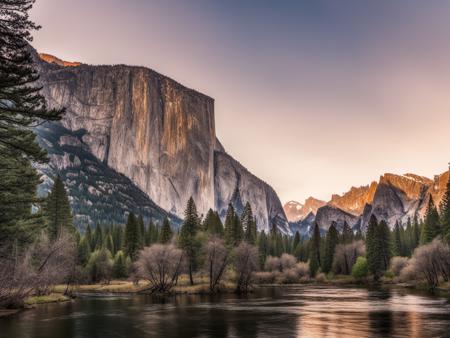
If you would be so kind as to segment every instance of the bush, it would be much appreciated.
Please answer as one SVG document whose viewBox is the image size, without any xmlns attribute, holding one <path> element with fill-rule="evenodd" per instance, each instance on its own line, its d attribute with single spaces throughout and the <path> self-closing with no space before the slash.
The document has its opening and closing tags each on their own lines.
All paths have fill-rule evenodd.
<svg viewBox="0 0 450 338">
<path fill-rule="evenodd" d="M 128 277 L 128 270 L 127 261 L 123 252 L 123 251 L 119 250 L 116 254 L 114 259 L 113 270 L 113 274 L 114 278 L 124 278 Z"/>
<path fill-rule="evenodd" d="M 254 280 L 256 284 L 273 284 L 277 275 L 275 272 L 259 271 L 261 272 L 258 272 L 254 273 Z"/>
<path fill-rule="evenodd" d="M 309 267 L 308 263 L 304 262 L 298 262 L 295 267 L 295 268 L 297 271 L 299 278 L 309 278 Z"/>
<path fill-rule="evenodd" d="M 361 241 L 355 241 L 349 244 L 341 244 L 336 246 L 332 267 L 334 274 L 342 274 L 347 275 L 351 274 L 353 265 L 355 264 L 358 257 L 365 255 L 365 246 L 364 242 L 360 240 Z"/>
<path fill-rule="evenodd" d="M 321 272 L 317 274 L 315 278 L 317 282 L 325 282 L 326 280 L 326 275 L 322 272 Z"/>
<path fill-rule="evenodd" d="M 408 263 L 408 259 L 409 258 L 405 257 L 396 256 L 392 258 L 390 264 L 390 270 L 391 270 L 395 277 L 397 277 L 400 275 L 401 271 Z"/>
<path fill-rule="evenodd" d="M 355 264 L 353 265 L 352 270 L 352 276 L 357 279 L 362 279 L 367 277 L 368 273 L 368 267 L 367 260 L 365 257 L 359 256 L 361 257 L 358 257 Z"/>
<path fill-rule="evenodd" d="M 86 268 L 92 282 L 96 283 L 97 282 L 103 282 L 107 283 L 111 280 L 113 268 L 113 260 L 110 251 L 106 249 L 102 249 L 95 251 L 91 254 Z"/>
<path fill-rule="evenodd" d="M 271 256 L 268 256 L 266 259 L 264 267 L 265 272 L 266 271 L 270 271 L 274 272 L 275 271 L 280 272 L 282 271 L 282 267 L 281 263 L 280 258 Z"/>
<path fill-rule="evenodd" d="M 281 269 L 282 271 L 287 270 L 294 268 L 297 262 L 297 259 L 293 256 L 289 254 L 285 253 L 280 257 L 280 261 Z"/>
</svg>

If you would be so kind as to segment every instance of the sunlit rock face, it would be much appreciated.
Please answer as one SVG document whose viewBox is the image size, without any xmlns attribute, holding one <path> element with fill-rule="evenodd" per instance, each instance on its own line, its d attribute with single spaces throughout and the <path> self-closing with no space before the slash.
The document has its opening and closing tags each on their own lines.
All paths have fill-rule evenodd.
<svg viewBox="0 0 450 338">
<path fill-rule="evenodd" d="M 64 129 L 81 135 L 78 139 L 67 135 L 56 141 L 63 145 L 79 144 L 99 161 L 115 171 L 127 177 L 153 201 L 165 210 L 182 217 L 187 200 L 192 196 L 200 214 L 205 215 L 208 209 L 217 207 L 221 213 L 231 200 L 228 190 L 238 187 L 241 200 L 252 204 L 260 228 L 268 229 L 269 224 L 276 223 L 283 232 L 289 233 L 289 227 L 280 202 L 274 190 L 254 176 L 228 155 L 216 139 L 214 120 L 214 99 L 185 87 L 175 81 L 146 68 L 120 65 L 110 66 L 97 66 L 81 65 L 67 67 L 60 59 L 47 57 L 51 63 L 39 61 L 43 93 L 50 107 L 66 107 L 66 113 L 61 122 Z M 235 175 L 226 176 L 232 166 Z M 57 158 L 60 163 L 66 161 L 63 155 Z"/>
<path fill-rule="evenodd" d="M 113 169 L 129 178 L 154 201 L 163 208 L 181 216 L 187 200 L 192 195 L 200 212 L 205 212 L 214 199 L 213 170 L 213 154 L 215 142 L 214 115 L 214 100 L 204 95 L 185 88 L 174 81 L 146 68 L 123 66 L 90 66 L 82 65 L 78 67 L 48 68 L 41 78 L 45 83 L 44 94 L 51 106 L 65 106 L 67 110 L 61 124 L 70 131 L 85 130 L 82 140 L 92 154 Z"/>
<path fill-rule="evenodd" d="M 448 171 L 440 175 L 436 175 L 433 180 L 428 178 L 412 174 L 399 175 L 387 173 L 381 176 L 378 182 L 373 182 L 369 185 L 358 188 L 351 188 L 350 191 L 341 195 L 334 195 L 326 206 L 318 209 L 315 221 L 323 228 L 327 228 L 333 220 L 341 224 L 344 220 L 355 228 L 361 228 L 362 232 L 366 230 L 371 215 L 375 215 L 378 220 L 383 220 L 387 222 L 391 228 L 394 227 L 397 221 L 405 225 L 408 219 L 413 219 L 416 214 L 420 218 L 424 217 L 430 196 L 432 196 L 436 206 L 438 207 L 443 197 L 448 179 Z"/>
<path fill-rule="evenodd" d="M 312 197 L 308 197 L 303 204 L 295 201 L 290 201 L 286 203 L 283 207 L 289 222 L 297 222 L 304 219 L 311 213 L 316 214 L 318 209 L 326 204 L 326 202 Z"/>
</svg>

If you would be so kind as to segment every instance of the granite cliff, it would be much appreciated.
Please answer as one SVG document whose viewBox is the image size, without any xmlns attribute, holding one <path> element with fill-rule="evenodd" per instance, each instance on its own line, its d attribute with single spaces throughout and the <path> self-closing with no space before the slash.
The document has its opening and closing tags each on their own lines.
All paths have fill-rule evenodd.
<svg viewBox="0 0 450 338">
<path fill-rule="evenodd" d="M 249 172 L 226 152 L 216 138 L 214 116 L 214 99 L 185 87 L 173 80 L 147 68 L 121 65 L 107 66 L 94 66 L 76 63 L 68 63 L 52 56 L 46 55 L 36 59 L 41 74 L 42 92 L 50 106 L 66 107 L 66 113 L 59 126 L 46 125 L 47 135 L 52 129 L 65 130 L 54 142 L 75 142 L 80 144 L 84 151 L 107 168 L 126 178 L 160 208 L 181 218 L 189 196 L 193 196 L 200 214 L 205 214 L 209 208 L 217 208 L 221 215 L 231 199 L 229 192 L 238 189 L 242 201 L 251 203 L 261 229 L 267 229 L 269 224 L 276 223 L 282 232 L 289 233 L 289 227 L 281 203 L 272 188 Z M 70 147 L 64 147 L 62 159 L 72 155 Z M 56 168 L 58 160 L 52 156 L 51 167 Z"/>
</svg>

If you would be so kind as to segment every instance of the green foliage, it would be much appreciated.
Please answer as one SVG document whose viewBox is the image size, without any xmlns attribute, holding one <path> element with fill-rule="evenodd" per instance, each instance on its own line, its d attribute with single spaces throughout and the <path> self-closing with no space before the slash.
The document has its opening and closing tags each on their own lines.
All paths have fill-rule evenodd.
<svg viewBox="0 0 450 338">
<path fill-rule="evenodd" d="M 333 260 L 336 245 L 339 243 L 338 234 L 338 233 L 335 226 L 335 222 L 332 222 L 326 236 L 325 251 L 324 255 L 322 271 L 325 273 L 329 273 L 331 271 Z"/>
<path fill-rule="evenodd" d="M 210 234 L 216 235 L 220 237 L 224 236 L 224 228 L 219 216 L 217 212 L 216 212 L 211 209 L 209 209 L 205 218 L 202 225 L 202 229 Z"/>
<path fill-rule="evenodd" d="M 66 190 L 62 181 L 58 175 L 54 182 L 53 188 L 47 197 L 44 210 L 44 213 L 48 222 L 48 231 L 51 239 L 55 239 L 63 228 L 67 229 L 74 234 L 75 230 L 73 226 L 73 219 L 70 205 Z"/>
<path fill-rule="evenodd" d="M 449 170 L 448 180 L 447 182 L 446 189 L 441 201 L 440 206 L 440 222 L 442 226 L 442 236 L 445 242 L 446 241 L 449 245 L 450 243 L 450 168 Z"/>
<path fill-rule="evenodd" d="M 43 97 L 39 94 L 40 88 L 36 81 L 39 77 L 33 64 L 33 60 L 28 48 L 28 41 L 31 41 L 31 31 L 39 28 L 29 18 L 28 13 L 32 6 L 34 1 L 30 0 L 4 2 L 0 8 L 1 23 L 0 28 L 0 244 L 24 246 L 34 241 L 44 224 L 41 214 L 32 212 L 32 206 L 38 206 L 41 202 L 36 195 L 36 189 L 39 183 L 39 177 L 31 162 L 45 163 L 47 159 L 46 153 L 37 143 L 32 127 L 46 121 L 54 121 L 60 119 L 63 110 L 48 110 Z"/>
<path fill-rule="evenodd" d="M 352 268 L 352 276 L 357 279 L 362 279 L 367 277 L 369 271 L 368 266 L 367 260 L 365 257 L 359 256 L 356 261 Z"/>
<path fill-rule="evenodd" d="M 354 238 L 353 230 L 352 229 L 346 221 L 344 221 L 344 223 L 342 233 L 342 238 L 341 242 L 344 244 L 347 244 L 352 242 Z"/>
<path fill-rule="evenodd" d="M 85 235 L 80 241 L 78 244 L 77 249 L 77 264 L 84 266 L 86 265 L 89 259 L 89 257 L 91 253 L 90 245 L 88 240 Z"/>
<path fill-rule="evenodd" d="M 160 242 L 164 244 L 169 243 L 172 238 L 173 234 L 173 232 L 171 228 L 169 219 L 167 218 L 165 218 L 163 222 L 163 225 L 161 231 L 160 238 Z"/>
<path fill-rule="evenodd" d="M 393 235 L 394 255 L 399 256 L 403 256 L 404 252 L 404 247 L 402 241 L 402 232 L 400 223 L 397 221 L 394 228 L 393 233 Z"/>
<path fill-rule="evenodd" d="M 265 263 L 267 257 L 269 253 L 269 245 L 267 236 L 263 230 L 259 235 L 258 238 L 257 243 L 258 241 L 258 248 L 260 260 L 260 266 L 263 267 Z"/>
<path fill-rule="evenodd" d="M 370 272 L 374 275 L 374 279 L 378 280 L 387 269 L 392 254 L 391 250 L 390 231 L 386 221 L 377 222 L 376 218 L 372 215 L 370 220 L 366 238 L 367 261 Z"/>
<path fill-rule="evenodd" d="M 313 233 L 313 235 L 311 239 L 309 256 L 310 266 L 310 274 L 311 276 L 315 276 L 317 272 L 321 265 L 320 246 L 321 239 L 320 236 L 320 231 L 319 227 L 317 223 L 315 223 Z"/>
<path fill-rule="evenodd" d="M 196 263 L 197 253 L 199 248 L 199 244 L 196 239 L 196 235 L 200 225 L 199 217 L 198 216 L 196 206 L 192 197 L 188 201 L 187 206 L 185 212 L 185 218 L 182 224 L 179 235 L 179 245 L 185 252 L 188 259 L 189 271 L 190 283 L 193 284 L 193 272 L 196 267 Z"/>
<path fill-rule="evenodd" d="M 112 275 L 113 261 L 111 254 L 108 249 L 101 249 L 93 252 L 90 256 L 86 269 L 92 282 L 99 282 L 103 281 L 107 282 L 111 279 Z"/>
<path fill-rule="evenodd" d="M 257 228 L 256 221 L 253 216 L 253 213 L 249 202 L 247 202 L 244 208 L 244 210 L 241 216 L 241 222 L 244 233 L 244 238 L 247 243 L 254 245 L 256 242 L 257 232 Z"/>
<path fill-rule="evenodd" d="M 126 258 L 124 252 L 120 249 L 116 254 L 114 258 L 113 269 L 112 267 L 113 273 L 113 277 L 116 278 L 124 278 L 128 277 L 128 270 Z"/>
<path fill-rule="evenodd" d="M 236 246 L 240 243 L 243 238 L 244 234 L 240 220 L 238 215 L 235 213 L 234 208 L 231 204 L 229 204 L 225 221 L 225 228 L 224 233 L 226 247 L 232 248 Z"/>
<path fill-rule="evenodd" d="M 125 254 L 133 260 L 135 260 L 136 257 L 141 245 L 141 240 L 140 242 L 138 223 L 136 218 L 134 214 L 130 213 L 128 217 L 127 223 L 125 229 L 124 248 Z"/>
<path fill-rule="evenodd" d="M 432 196 L 430 195 L 425 217 L 425 222 L 422 228 L 420 241 L 422 245 L 426 244 L 432 241 L 436 236 L 440 235 L 441 231 L 438 212 L 433 200 Z"/>
</svg>

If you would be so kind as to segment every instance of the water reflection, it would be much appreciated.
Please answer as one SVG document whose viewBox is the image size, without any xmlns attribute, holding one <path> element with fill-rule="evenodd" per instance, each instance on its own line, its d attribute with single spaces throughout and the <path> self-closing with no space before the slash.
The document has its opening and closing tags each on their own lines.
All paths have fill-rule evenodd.
<svg viewBox="0 0 450 338">
<path fill-rule="evenodd" d="M 80 338 L 91 337 L 269 337 L 449 337 L 450 327 L 450 305 L 448 299 L 430 297 L 397 290 L 369 290 L 354 288 L 322 288 L 310 286 L 280 288 L 266 288 L 243 298 L 232 295 L 200 296 L 185 295 L 169 298 L 141 296 L 99 298 L 91 297 L 81 299 L 70 303 L 45 305 L 33 310 L 24 312 L 14 317 L 0 319 L 0 337 L 17 338 L 42 337 L 49 338 L 72 337 Z"/>
</svg>

